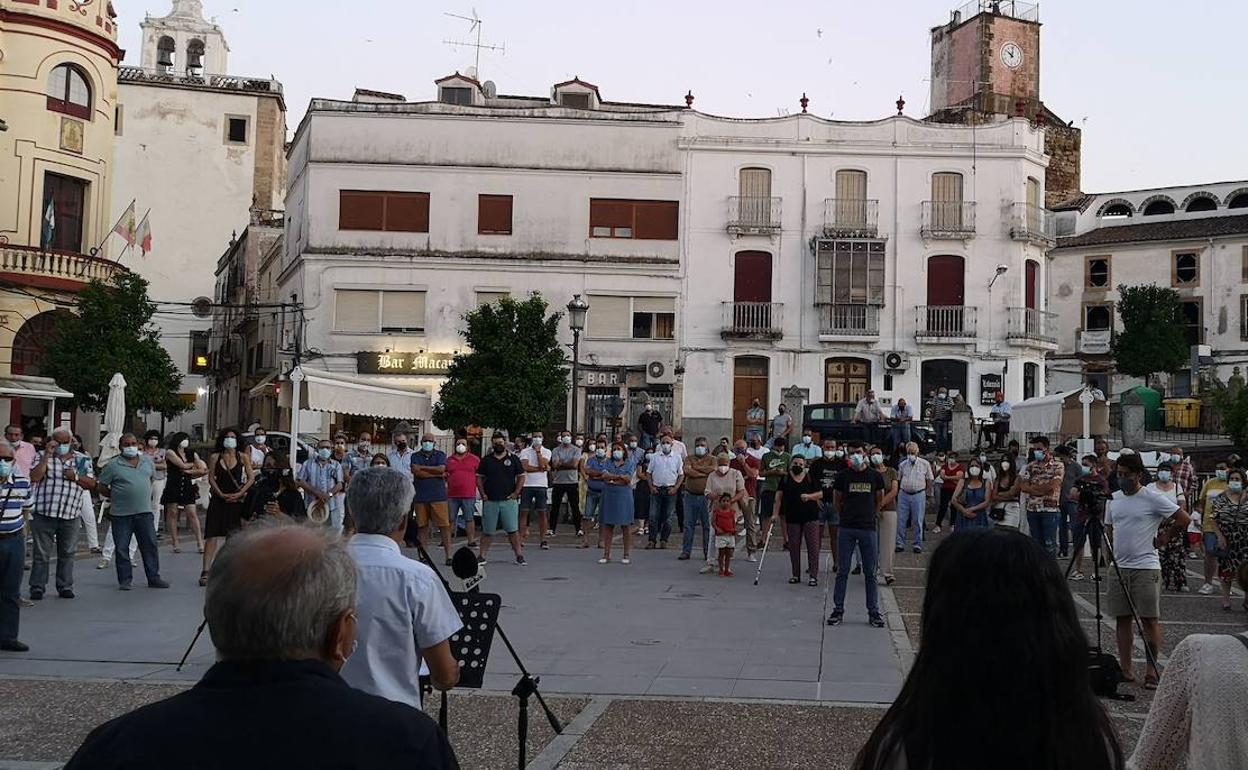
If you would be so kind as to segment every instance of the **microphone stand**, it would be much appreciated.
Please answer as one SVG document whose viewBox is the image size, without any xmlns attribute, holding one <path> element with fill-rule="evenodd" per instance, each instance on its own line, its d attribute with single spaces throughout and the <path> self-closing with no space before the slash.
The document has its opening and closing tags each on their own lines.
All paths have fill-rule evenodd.
<svg viewBox="0 0 1248 770">
<path fill-rule="evenodd" d="M 530 674 L 502 627 L 501 622 L 497 622 L 494 627 L 521 673 L 521 678 L 510 693 L 519 699 L 518 730 L 518 768 L 524 770 L 527 764 L 527 741 L 529 721 L 529 698 L 535 696 L 555 735 L 562 734 L 563 727 L 558 718 L 547 704 L 538 688 L 540 677 L 535 677 Z M 430 566 L 450 593 L 449 585 L 425 549 L 422 542 L 417 541 L 417 548 L 423 562 Z M 445 719 L 446 692 L 443 692 L 443 719 Z M 474 593 L 480 591 L 476 586 L 468 591 Z"/>
</svg>

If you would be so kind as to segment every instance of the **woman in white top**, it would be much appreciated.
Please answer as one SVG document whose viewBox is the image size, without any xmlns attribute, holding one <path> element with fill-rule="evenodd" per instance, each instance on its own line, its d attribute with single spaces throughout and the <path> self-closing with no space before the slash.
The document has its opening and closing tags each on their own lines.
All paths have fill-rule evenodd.
<svg viewBox="0 0 1248 770">
<path fill-rule="evenodd" d="M 256 426 L 253 431 L 252 437 L 248 448 L 248 452 L 253 468 L 262 468 L 265 459 L 272 450 L 267 444 L 267 431 L 262 427 Z"/>
<path fill-rule="evenodd" d="M 1248 697 L 1248 639 L 1243 635 L 1217 635 L 1193 634 L 1181 641 L 1171 654 L 1135 750 L 1127 765 L 1130 770 L 1167 770 L 1179 766 L 1185 754 L 1189 768 L 1248 768 L 1248 709 L 1243 706 Z"/>
</svg>

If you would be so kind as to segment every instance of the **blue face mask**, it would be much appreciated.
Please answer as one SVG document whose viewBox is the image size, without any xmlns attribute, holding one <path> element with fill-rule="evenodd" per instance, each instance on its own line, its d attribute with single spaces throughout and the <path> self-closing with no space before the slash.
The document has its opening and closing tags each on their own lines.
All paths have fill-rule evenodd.
<svg viewBox="0 0 1248 770">
<path fill-rule="evenodd" d="M 124 457 L 130 459 L 137 457 L 139 454 L 139 448 L 136 446 L 126 446 L 121 449 L 121 452 Z"/>
<path fill-rule="evenodd" d="M 707 447 L 703 446 L 695 446 L 695 455 L 701 457 L 699 456 L 704 456 L 707 452 Z"/>
<path fill-rule="evenodd" d="M 14 464 L 12 460 L 0 460 L 0 477 L 7 478 L 11 476 L 13 470 Z"/>
<path fill-rule="evenodd" d="M 422 447 L 423 451 L 427 453 L 433 451 L 434 447 L 434 442 L 430 441 L 426 441 L 422 443 Z"/>
<path fill-rule="evenodd" d="M 1228 474 L 1228 470 L 1216 470 L 1215 473 L 1217 479 L 1222 481 L 1226 481 Z"/>
<path fill-rule="evenodd" d="M 1241 492 L 1243 487 L 1243 483 L 1237 480 L 1228 482 L 1228 490 L 1232 492 Z"/>
<path fill-rule="evenodd" d="M 1171 471 L 1166 470 L 1162 470 L 1157 472 L 1157 477 L 1160 482 L 1169 482 L 1172 477 Z"/>
<path fill-rule="evenodd" d="M 1044 450 L 1033 450 L 1033 459 L 1036 461 L 1043 461 L 1045 457 L 1045 453 Z"/>
<path fill-rule="evenodd" d="M 65 456 L 70 452 L 71 448 L 69 444 L 58 444 L 55 450 L 56 455 L 61 456 Z"/>
<path fill-rule="evenodd" d="M 331 450 L 328 448 L 318 448 L 317 452 L 317 456 L 321 459 L 329 459 L 331 455 Z"/>
</svg>

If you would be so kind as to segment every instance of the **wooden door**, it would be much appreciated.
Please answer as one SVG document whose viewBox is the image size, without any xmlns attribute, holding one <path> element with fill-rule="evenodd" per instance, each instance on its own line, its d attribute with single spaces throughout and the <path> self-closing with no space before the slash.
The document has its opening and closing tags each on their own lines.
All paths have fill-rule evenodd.
<svg viewBox="0 0 1248 770">
<path fill-rule="evenodd" d="M 1038 281 L 1039 263 L 1034 260 L 1027 260 L 1025 263 L 1025 307 L 1032 310 L 1038 309 L 1038 296 L 1037 291 Z"/>
<path fill-rule="evenodd" d="M 927 332 L 932 335 L 957 336 L 961 334 L 963 329 L 963 308 L 965 293 L 963 258 L 955 255 L 932 256 L 928 261 L 927 292 Z"/>
<path fill-rule="evenodd" d="M 764 168 L 742 168 L 739 173 L 740 219 L 745 224 L 755 226 L 767 226 L 771 224 L 771 170 Z"/>
<path fill-rule="evenodd" d="M 963 176 L 958 173 L 937 173 L 932 175 L 932 225 L 939 230 L 960 230 L 962 226 Z"/>
<path fill-rule="evenodd" d="M 79 179 L 52 173 L 46 173 L 43 203 L 40 213 L 40 223 L 44 236 L 41 240 L 48 249 L 82 253 L 83 220 L 87 183 Z"/>
<path fill-rule="evenodd" d="M 825 401 L 829 403 L 857 403 L 870 388 L 871 366 L 869 361 L 853 358 L 832 358 L 825 361 Z"/>
<path fill-rule="evenodd" d="M 743 251 L 735 254 L 734 277 L 734 302 L 756 302 L 769 303 L 771 299 L 772 275 L 771 256 L 768 252 L 752 251 Z"/>
<path fill-rule="evenodd" d="M 835 199 L 834 222 L 839 227 L 862 227 L 866 225 L 867 173 L 859 170 L 837 170 L 835 178 Z"/>
<path fill-rule="evenodd" d="M 734 361 L 733 422 L 732 436 L 734 439 L 744 437 L 746 426 L 746 414 L 755 398 L 758 399 L 766 415 L 771 415 L 768 402 L 769 370 L 769 359 L 761 356 L 739 356 Z"/>
</svg>

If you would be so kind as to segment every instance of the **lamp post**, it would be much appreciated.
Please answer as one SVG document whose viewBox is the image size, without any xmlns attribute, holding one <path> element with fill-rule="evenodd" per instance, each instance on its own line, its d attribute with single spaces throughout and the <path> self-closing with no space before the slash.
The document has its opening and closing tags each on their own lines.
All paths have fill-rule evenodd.
<svg viewBox="0 0 1248 770">
<path fill-rule="evenodd" d="M 585 327 L 586 316 L 589 309 L 589 303 L 583 299 L 580 294 L 574 294 L 573 298 L 566 306 L 568 314 L 570 328 L 573 333 L 571 387 L 571 410 L 570 421 L 572 430 L 576 430 L 577 414 L 577 393 L 579 369 L 579 340 L 580 334 Z"/>
</svg>

